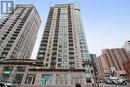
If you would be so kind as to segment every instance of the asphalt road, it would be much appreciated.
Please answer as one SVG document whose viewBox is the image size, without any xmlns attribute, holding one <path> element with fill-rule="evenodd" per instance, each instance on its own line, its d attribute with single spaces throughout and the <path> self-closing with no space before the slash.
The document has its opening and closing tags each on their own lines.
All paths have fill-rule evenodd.
<svg viewBox="0 0 130 87">
<path fill-rule="evenodd" d="M 130 83 L 129 83 L 126 85 L 122 85 L 110 84 L 101 83 L 100 82 L 99 87 L 130 87 Z"/>
</svg>

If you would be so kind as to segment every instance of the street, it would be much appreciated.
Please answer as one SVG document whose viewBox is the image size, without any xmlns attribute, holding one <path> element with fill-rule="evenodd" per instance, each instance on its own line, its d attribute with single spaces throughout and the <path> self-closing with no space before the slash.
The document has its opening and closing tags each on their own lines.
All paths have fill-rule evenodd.
<svg viewBox="0 0 130 87">
<path fill-rule="evenodd" d="M 129 83 L 126 85 L 122 85 L 110 84 L 101 83 L 100 82 L 99 87 L 130 87 L 130 83 Z"/>
</svg>

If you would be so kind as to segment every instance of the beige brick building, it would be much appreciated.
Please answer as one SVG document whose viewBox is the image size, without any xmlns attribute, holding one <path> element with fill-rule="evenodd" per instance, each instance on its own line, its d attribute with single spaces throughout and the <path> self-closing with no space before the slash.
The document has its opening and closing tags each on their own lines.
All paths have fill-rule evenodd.
<svg viewBox="0 0 130 87">
<path fill-rule="evenodd" d="M 126 61 L 130 60 L 130 57 L 127 51 L 125 50 L 127 49 L 121 48 L 116 48 L 112 49 L 104 49 L 102 50 L 102 54 L 98 57 L 96 61 L 97 67 L 99 74 L 104 75 L 112 74 L 113 71 L 118 74 L 126 74 L 124 69 L 123 65 Z"/>
</svg>

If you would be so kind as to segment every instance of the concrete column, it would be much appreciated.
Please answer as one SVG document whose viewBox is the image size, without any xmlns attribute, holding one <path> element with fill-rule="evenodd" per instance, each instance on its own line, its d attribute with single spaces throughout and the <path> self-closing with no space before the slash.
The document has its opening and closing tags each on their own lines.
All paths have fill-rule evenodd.
<svg viewBox="0 0 130 87">
<path fill-rule="evenodd" d="M 37 73 L 39 74 L 36 74 L 35 80 L 34 84 L 36 85 L 40 85 L 41 75 L 42 74 Z"/>
<path fill-rule="evenodd" d="M 68 77 L 67 80 L 68 78 L 67 83 L 69 85 L 71 85 L 71 79 L 72 81 L 71 77 L 71 73 L 69 71 L 68 73 Z"/>
<path fill-rule="evenodd" d="M 4 67 L 3 65 L 0 65 L 0 78 L 2 78 L 2 74 Z"/>
<path fill-rule="evenodd" d="M 56 73 L 54 73 L 53 76 L 53 80 L 52 84 L 55 85 L 56 83 Z"/>
<path fill-rule="evenodd" d="M 14 77 L 15 79 L 16 71 L 17 67 L 15 66 L 14 65 L 10 75 L 8 81 L 9 79 L 9 82 L 13 83 Z"/>
<path fill-rule="evenodd" d="M 86 74 L 84 73 L 82 77 L 83 80 L 83 84 L 86 84 Z"/>
<path fill-rule="evenodd" d="M 29 66 L 26 66 L 26 69 L 24 73 L 23 74 L 23 78 L 21 84 L 25 84 L 26 77 L 28 73 L 28 70 Z"/>
</svg>

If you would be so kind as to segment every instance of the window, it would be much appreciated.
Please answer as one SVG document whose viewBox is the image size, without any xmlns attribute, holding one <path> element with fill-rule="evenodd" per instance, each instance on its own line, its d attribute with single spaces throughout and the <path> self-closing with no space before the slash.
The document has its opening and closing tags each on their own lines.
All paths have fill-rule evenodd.
<svg viewBox="0 0 130 87">
<path fill-rule="evenodd" d="M 23 78 L 23 74 L 16 74 L 16 75 L 13 82 L 15 84 L 21 84 L 22 78 Z"/>
<path fill-rule="evenodd" d="M 61 67 L 61 64 L 58 64 L 58 67 Z"/>
<path fill-rule="evenodd" d="M 46 55 L 49 57 L 49 54 Z"/>
<path fill-rule="evenodd" d="M 48 67 L 48 63 L 46 63 L 45 66 Z"/>
<path fill-rule="evenodd" d="M 41 81 L 40 79 L 41 83 L 41 84 L 46 85 L 44 84 L 49 84 L 49 85 L 53 83 L 53 75 L 51 74 L 42 74 Z"/>
<path fill-rule="evenodd" d="M 60 58 L 58 58 L 58 62 L 62 62 L 62 59 Z"/>
<path fill-rule="evenodd" d="M 49 58 L 47 58 L 46 61 L 47 63 L 49 60 Z"/>
<path fill-rule="evenodd" d="M 28 74 L 25 81 L 25 84 L 34 84 L 35 79 L 36 75 L 37 74 Z"/>
</svg>

